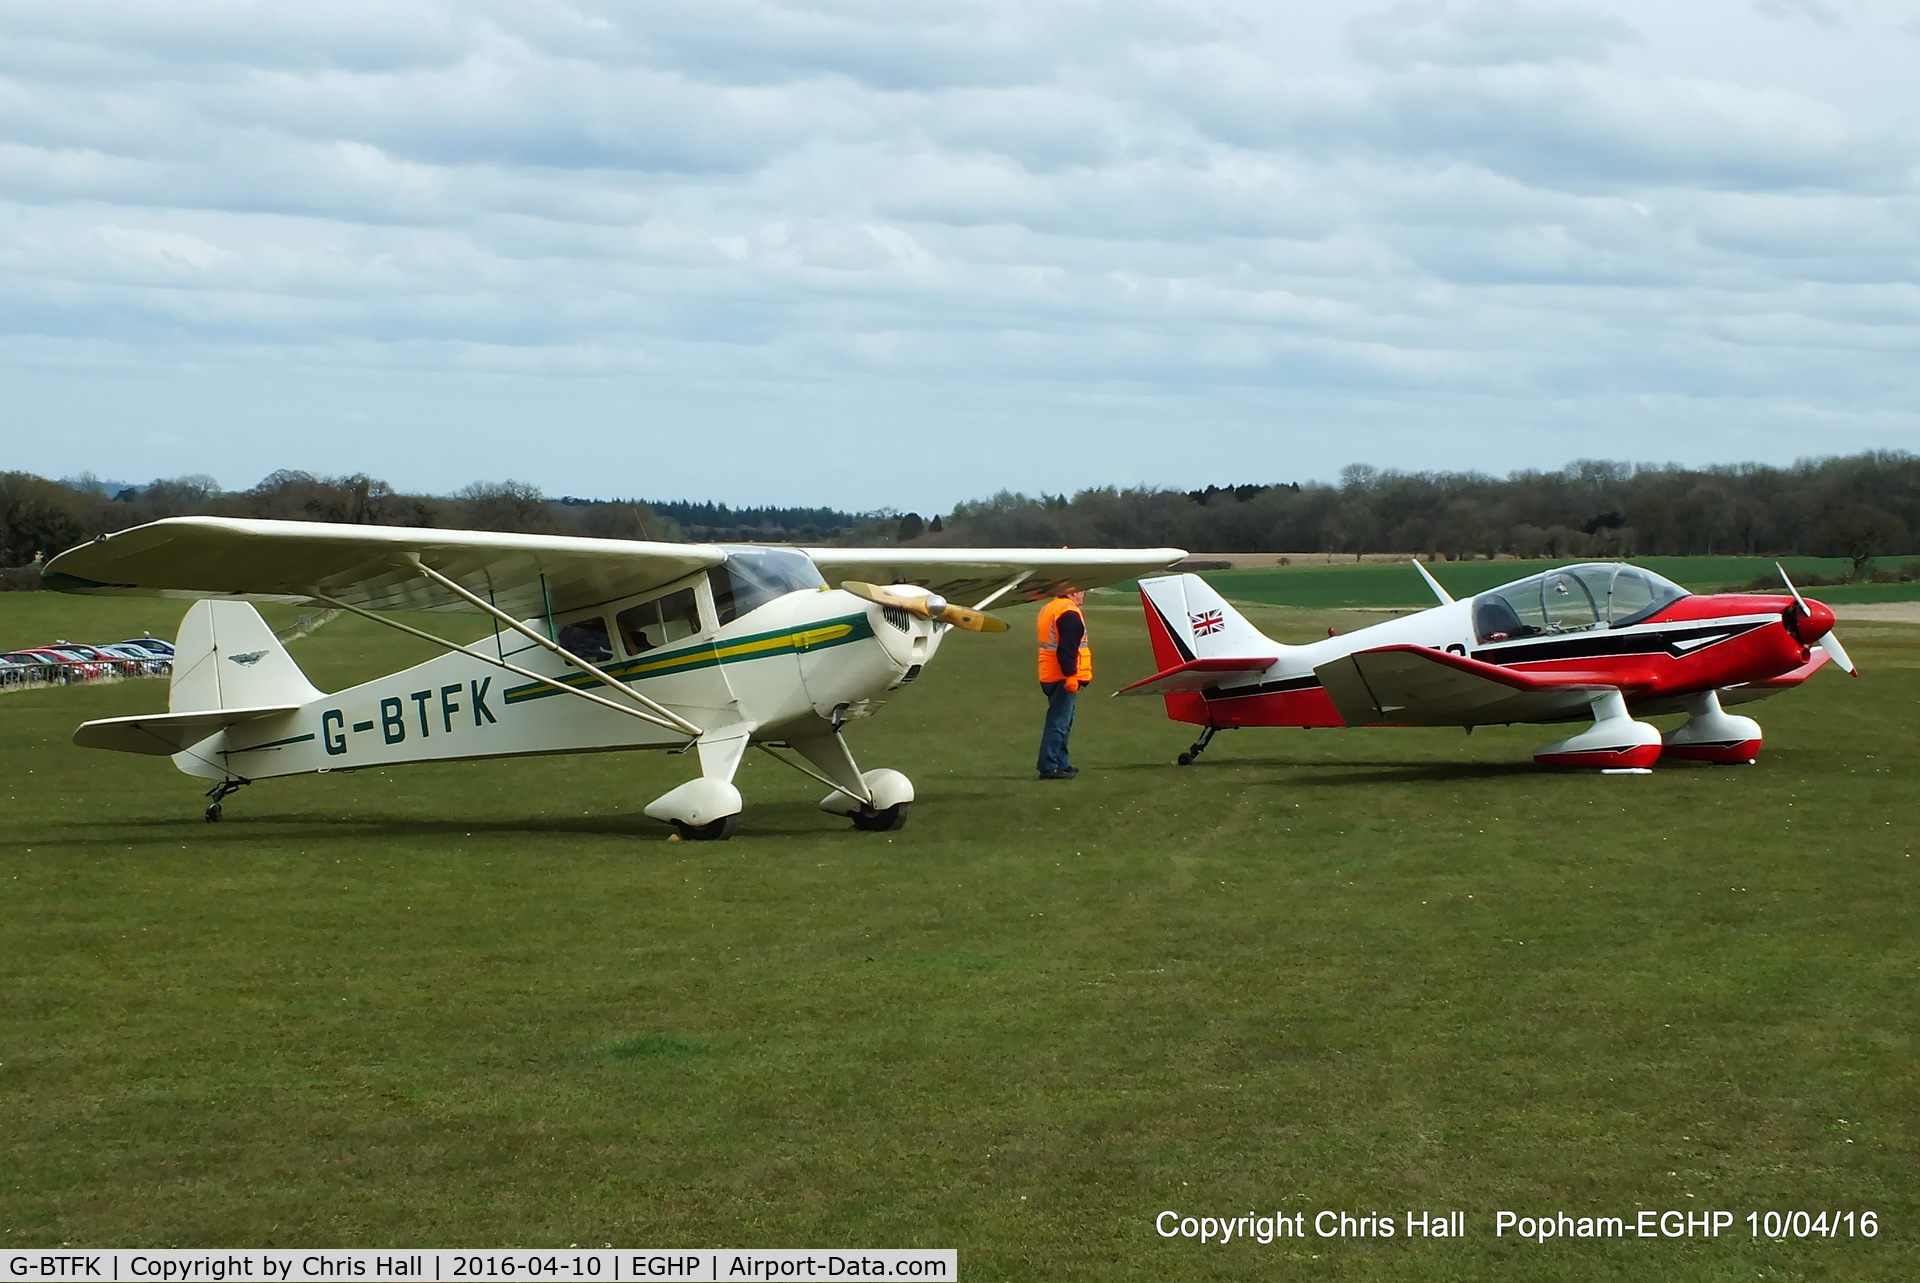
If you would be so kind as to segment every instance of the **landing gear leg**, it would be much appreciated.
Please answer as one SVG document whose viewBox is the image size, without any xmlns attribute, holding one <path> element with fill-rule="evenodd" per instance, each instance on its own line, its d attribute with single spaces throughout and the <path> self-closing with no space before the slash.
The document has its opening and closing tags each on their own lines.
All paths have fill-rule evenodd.
<svg viewBox="0 0 1920 1283">
<path fill-rule="evenodd" d="M 687 782 L 647 804 L 645 815 L 672 824 L 681 841 L 717 841 L 730 839 L 738 831 L 743 799 L 732 781 L 755 726 L 747 722 L 704 733 L 696 744 L 703 776 Z"/>
<path fill-rule="evenodd" d="M 823 734 L 792 738 L 787 745 L 818 770 L 804 772 L 836 789 L 819 803 L 821 810 L 849 818 L 857 831 L 892 832 L 900 830 L 906 822 L 915 794 L 910 780 L 899 772 L 884 768 L 861 772 L 837 727 Z M 785 764 L 798 768 L 797 764 L 781 757 Z M 838 719 L 842 710 L 835 709 L 834 716 Z"/>
<path fill-rule="evenodd" d="M 1647 773 L 1662 752 L 1662 737 L 1657 727 L 1633 719 L 1618 689 L 1595 693 L 1590 702 L 1594 723 L 1587 731 L 1534 750 L 1534 760 L 1544 765 L 1597 768 L 1612 773 Z"/>
<path fill-rule="evenodd" d="M 222 803 L 225 798 L 251 782 L 245 779 L 222 780 L 204 795 L 211 800 L 204 813 L 206 823 L 216 823 L 222 819 Z"/>
<path fill-rule="evenodd" d="M 1187 751 L 1180 754 L 1177 759 L 1178 763 L 1183 766 L 1189 765 L 1196 761 L 1205 750 L 1217 732 L 1217 727 L 1209 725 L 1204 730 L 1199 739 L 1192 744 Z"/>
</svg>

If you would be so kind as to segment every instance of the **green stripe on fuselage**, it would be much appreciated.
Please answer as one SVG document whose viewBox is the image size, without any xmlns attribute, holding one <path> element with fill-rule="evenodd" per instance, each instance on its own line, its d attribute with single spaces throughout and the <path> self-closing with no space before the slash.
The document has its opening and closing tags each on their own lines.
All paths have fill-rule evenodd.
<svg viewBox="0 0 1920 1283">
<path fill-rule="evenodd" d="M 817 622 L 808 626 L 706 643 L 664 655 L 643 657 L 601 666 L 608 675 L 630 684 L 659 676 L 688 672 L 718 664 L 740 663 L 807 650 L 825 649 L 873 637 L 871 622 L 865 613 Z M 508 705 L 555 695 L 562 692 L 544 683 L 531 682 L 505 689 L 504 699 Z M 585 690 L 605 685 L 590 674 L 576 672 L 556 679 L 572 689 Z"/>
<path fill-rule="evenodd" d="M 312 741 L 316 739 L 316 733 L 307 733 L 269 742 L 224 751 L 228 756 L 247 752 L 259 751 L 281 747 L 293 744 Z"/>
</svg>

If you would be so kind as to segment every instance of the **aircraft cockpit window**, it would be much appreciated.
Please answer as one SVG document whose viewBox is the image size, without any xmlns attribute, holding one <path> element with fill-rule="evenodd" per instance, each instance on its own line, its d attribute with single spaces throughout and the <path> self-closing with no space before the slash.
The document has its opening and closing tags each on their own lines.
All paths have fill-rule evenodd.
<svg viewBox="0 0 1920 1283">
<path fill-rule="evenodd" d="M 1547 621 L 1548 631 L 1558 633 L 1591 629 L 1600 623 L 1600 609 L 1579 570 L 1585 568 L 1577 567 L 1549 573 L 1541 578 L 1542 608 Z"/>
<path fill-rule="evenodd" d="M 1483 643 L 1535 636 L 1545 630 L 1547 621 L 1542 609 L 1540 592 L 1541 578 L 1536 576 L 1483 593 L 1474 599 L 1473 615 L 1477 637 Z"/>
<path fill-rule="evenodd" d="M 1614 568 L 1608 591 L 1607 612 L 1610 626 L 1617 628 L 1637 623 L 1687 595 L 1686 590 L 1656 574 L 1637 567 L 1622 565 Z"/>
<path fill-rule="evenodd" d="M 596 616 L 577 620 L 561 625 L 556 640 L 559 646 L 578 657 L 594 663 L 611 659 L 613 652 L 606 619 Z"/>
<path fill-rule="evenodd" d="M 1618 628 L 1637 623 L 1685 595 L 1686 590 L 1643 568 L 1615 563 L 1587 563 L 1566 567 L 1495 588 L 1474 598 L 1473 618 L 1477 637 L 1482 643 L 1602 627 Z"/>
<path fill-rule="evenodd" d="M 616 619 L 621 639 L 629 655 L 636 655 L 699 633 L 701 629 L 696 594 L 690 586 L 631 608 L 618 614 Z"/>
<path fill-rule="evenodd" d="M 708 571 L 718 622 L 723 626 L 738 617 L 789 592 L 816 589 L 824 586 L 824 580 L 810 558 L 796 550 L 777 548 L 728 548 L 726 562 Z"/>
</svg>

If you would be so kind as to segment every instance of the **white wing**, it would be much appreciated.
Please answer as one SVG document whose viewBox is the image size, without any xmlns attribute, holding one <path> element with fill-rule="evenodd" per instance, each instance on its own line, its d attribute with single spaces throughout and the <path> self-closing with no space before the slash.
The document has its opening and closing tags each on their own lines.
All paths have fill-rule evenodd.
<svg viewBox="0 0 1920 1283">
<path fill-rule="evenodd" d="M 953 548 L 923 549 L 811 547 L 804 549 L 830 584 L 852 579 L 883 584 L 917 584 L 954 602 L 980 607 L 1007 596 L 1017 600 L 1043 600 L 1068 589 L 1091 589 L 1161 572 L 1187 555 L 1178 548 L 1118 549 Z"/>
<path fill-rule="evenodd" d="M 634 596 L 725 560 L 725 552 L 715 546 L 473 531 L 181 516 L 101 537 L 54 557 L 43 573 L 49 588 L 92 595 L 152 595 L 190 599 L 230 597 L 259 601 L 307 601 L 324 594 L 366 609 L 421 611 L 472 611 L 470 603 L 420 576 L 407 559 L 414 557 L 516 617 L 529 618 Z"/>
</svg>

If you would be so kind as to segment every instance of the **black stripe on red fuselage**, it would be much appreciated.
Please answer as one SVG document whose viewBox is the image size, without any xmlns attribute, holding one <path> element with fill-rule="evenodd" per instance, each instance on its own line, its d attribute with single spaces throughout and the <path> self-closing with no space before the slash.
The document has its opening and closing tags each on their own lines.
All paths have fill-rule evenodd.
<svg viewBox="0 0 1920 1283">
<path fill-rule="evenodd" d="M 1308 674 L 1237 686 L 1210 688 L 1201 692 L 1169 693 L 1165 698 L 1169 717 L 1177 721 L 1215 727 L 1339 727 L 1345 724 L 1317 676 Z"/>
<path fill-rule="evenodd" d="M 1474 660 L 1506 666 L 1632 656 L 1664 655 L 1677 659 L 1699 654 L 1711 647 L 1780 621 L 1772 619 L 1633 628 L 1621 632 L 1603 631 L 1512 640 L 1486 645 L 1469 653 Z"/>
<path fill-rule="evenodd" d="M 1743 617 L 1657 621 L 1629 629 L 1521 639 L 1484 646 L 1471 653 L 1474 659 L 1542 676 L 1568 668 L 1586 674 L 1618 672 L 1630 701 L 1766 680 L 1792 670 L 1806 661 L 1807 649 L 1788 633 L 1780 617 L 1747 615 Z"/>
</svg>

